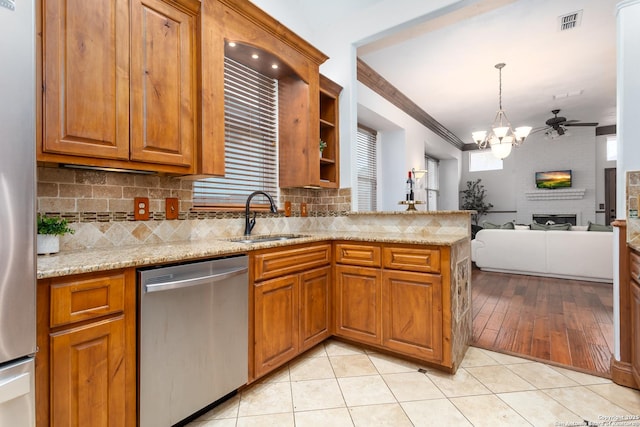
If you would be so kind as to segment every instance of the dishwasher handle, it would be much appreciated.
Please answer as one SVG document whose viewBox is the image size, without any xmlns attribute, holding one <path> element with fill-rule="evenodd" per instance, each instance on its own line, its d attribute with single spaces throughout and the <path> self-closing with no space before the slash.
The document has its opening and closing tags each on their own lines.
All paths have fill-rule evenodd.
<svg viewBox="0 0 640 427">
<path fill-rule="evenodd" d="M 213 282 L 221 281 L 231 277 L 237 276 L 248 272 L 248 267 L 239 267 L 220 271 L 210 275 L 197 277 L 193 278 L 148 284 L 145 285 L 145 292 L 147 293 L 178 289 L 183 288 L 200 285 Z"/>
</svg>

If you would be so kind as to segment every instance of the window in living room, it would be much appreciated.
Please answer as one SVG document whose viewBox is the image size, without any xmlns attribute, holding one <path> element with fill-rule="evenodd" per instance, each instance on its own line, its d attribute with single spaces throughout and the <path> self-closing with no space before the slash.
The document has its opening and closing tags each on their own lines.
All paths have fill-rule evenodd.
<svg viewBox="0 0 640 427">
<path fill-rule="evenodd" d="M 613 136 L 607 136 L 606 139 L 606 143 L 607 161 L 613 161 L 617 160 L 617 138 L 614 134 Z"/>
<path fill-rule="evenodd" d="M 503 160 L 495 157 L 490 150 L 482 150 L 480 151 L 469 151 L 469 172 L 475 172 L 495 170 L 503 170 Z"/>
<path fill-rule="evenodd" d="M 425 157 L 425 161 L 427 172 L 425 176 L 426 203 L 426 210 L 430 211 L 434 211 L 438 209 L 439 181 L 438 177 L 439 175 L 439 160 L 426 156 Z"/>
<path fill-rule="evenodd" d="M 377 131 L 362 125 L 358 124 L 357 135 L 357 187 L 358 211 L 377 211 Z"/>
</svg>

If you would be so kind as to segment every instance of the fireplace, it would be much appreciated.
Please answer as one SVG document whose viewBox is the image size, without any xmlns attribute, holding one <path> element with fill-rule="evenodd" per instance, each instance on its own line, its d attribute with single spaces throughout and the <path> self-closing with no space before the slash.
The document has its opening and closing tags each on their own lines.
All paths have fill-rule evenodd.
<svg viewBox="0 0 640 427">
<path fill-rule="evenodd" d="M 577 224 L 577 214 L 532 214 L 532 220 L 539 224 L 545 224 L 548 222 L 556 224 L 565 223 L 569 223 L 574 226 L 578 225 Z"/>
</svg>

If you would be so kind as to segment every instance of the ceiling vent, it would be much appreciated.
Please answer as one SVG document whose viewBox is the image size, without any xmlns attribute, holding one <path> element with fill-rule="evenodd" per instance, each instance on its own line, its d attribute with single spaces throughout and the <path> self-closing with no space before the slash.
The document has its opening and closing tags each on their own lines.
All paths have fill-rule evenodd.
<svg viewBox="0 0 640 427">
<path fill-rule="evenodd" d="M 563 15 L 558 17 L 559 29 L 560 31 L 564 31 L 572 29 L 580 26 L 582 17 L 582 10 Z"/>
</svg>

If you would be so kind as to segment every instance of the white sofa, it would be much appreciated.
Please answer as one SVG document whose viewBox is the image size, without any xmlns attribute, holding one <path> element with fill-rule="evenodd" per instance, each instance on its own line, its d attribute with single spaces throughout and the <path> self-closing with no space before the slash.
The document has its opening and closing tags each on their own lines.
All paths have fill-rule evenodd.
<svg viewBox="0 0 640 427">
<path fill-rule="evenodd" d="M 480 269 L 484 270 L 520 274 L 544 276 L 613 283 L 613 232 L 538 230 L 518 230 L 484 229 L 478 232 L 472 242 L 472 259 Z"/>
</svg>

